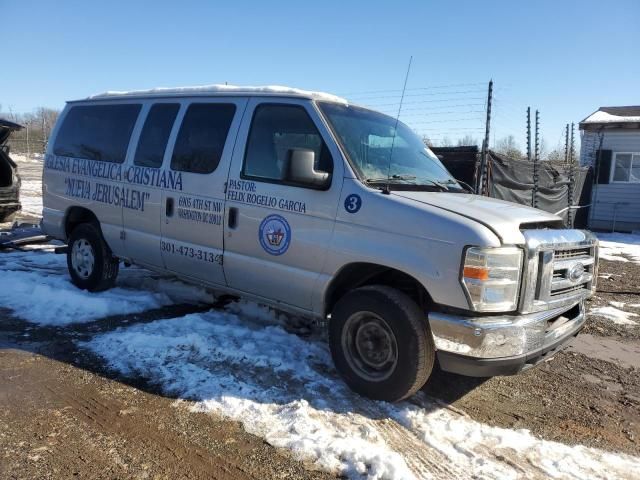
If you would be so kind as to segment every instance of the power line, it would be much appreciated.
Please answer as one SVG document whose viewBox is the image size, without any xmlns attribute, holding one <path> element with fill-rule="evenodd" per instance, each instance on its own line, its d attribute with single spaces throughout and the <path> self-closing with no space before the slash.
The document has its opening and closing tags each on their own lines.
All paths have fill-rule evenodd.
<svg viewBox="0 0 640 480">
<path fill-rule="evenodd" d="M 419 101 L 406 102 L 412 105 L 418 104 L 433 103 L 441 103 L 451 101 L 469 101 L 484 100 L 484 97 L 468 97 L 466 98 L 453 98 L 439 99 Z M 378 105 L 372 104 L 368 104 L 370 103 L 364 104 L 374 107 L 381 107 L 390 106 L 394 107 L 398 105 L 399 102 L 393 102 L 395 103 L 377 104 Z"/>
<path fill-rule="evenodd" d="M 477 82 L 475 83 L 465 83 L 442 85 L 438 85 L 419 87 L 408 88 L 407 91 L 426 90 L 434 89 L 453 88 L 482 85 L 485 85 L 485 82 Z M 401 92 L 401 90 L 397 89 L 388 89 L 384 90 L 365 91 L 346 93 L 340 93 L 337 95 L 344 96 L 374 94 L 382 93 Z"/>
<path fill-rule="evenodd" d="M 412 122 L 408 125 L 417 125 L 434 124 L 438 123 L 439 124 L 448 123 L 475 122 L 482 121 L 482 117 L 476 117 L 474 118 L 462 118 L 442 120 L 434 120 L 424 121 Z"/>
<path fill-rule="evenodd" d="M 449 95 L 465 94 L 482 92 L 485 90 L 479 89 L 472 90 L 468 90 L 445 92 L 417 93 L 413 94 L 405 94 L 405 97 L 422 97 L 426 96 Z M 397 94 L 395 95 L 373 96 L 362 96 L 355 99 L 359 101 L 366 100 L 386 99 L 391 98 L 397 98 L 401 95 Z M 351 98 L 355 98 L 352 95 Z"/>
<path fill-rule="evenodd" d="M 470 113 L 484 113 L 484 110 L 471 110 L 465 111 L 453 110 L 455 111 L 433 112 L 422 112 L 406 114 L 402 114 L 400 118 L 411 117 L 420 117 L 424 116 L 426 117 L 443 115 L 456 114 L 460 115 Z"/>
<path fill-rule="evenodd" d="M 437 133 L 454 132 L 461 131 L 459 132 L 470 131 L 484 131 L 484 127 L 463 127 L 459 128 L 454 128 L 442 129 L 432 130 L 430 131 Z M 422 130 L 417 130 L 420 131 L 429 131 L 426 129 L 420 129 Z"/>
</svg>

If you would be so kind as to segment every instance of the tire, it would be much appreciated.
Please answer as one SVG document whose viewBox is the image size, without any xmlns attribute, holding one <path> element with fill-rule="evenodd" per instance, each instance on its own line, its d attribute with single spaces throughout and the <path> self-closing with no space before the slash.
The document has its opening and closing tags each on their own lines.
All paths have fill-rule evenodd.
<svg viewBox="0 0 640 480">
<path fill-rule="evenodd" d="M 73 230 L 69 239 L 67 251 L 67 264 L 72 283 L 80 289 L 96 292 L 107 290 L 114 285 L 119 269 L 119 260 L 114 256 L 104 240 L 98 227 L 94 224 L 82 223 Z"/>
<path fill-rule="evenodd" d="M 329 339 L 332 356 L 336 368 L 350 388 L 361 395 L 377 400 L 396 402 L 411 396 L 425 384 L 434 366 L 435 349 L 425 314 L 409 296 L 391 287 L 374 285 L 358 288 L 348 293 L 338 301 L 333 311 L 329 327 Z"/>
</svg>

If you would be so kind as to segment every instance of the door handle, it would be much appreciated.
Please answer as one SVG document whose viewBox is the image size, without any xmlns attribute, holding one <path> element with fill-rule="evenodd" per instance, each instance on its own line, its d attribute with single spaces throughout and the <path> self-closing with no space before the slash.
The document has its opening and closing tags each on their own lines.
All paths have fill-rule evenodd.
<svg viewBox="0 0 640 480">
<path fill-rule="evenodd" d="M 169 197 L 166 200 L 165 213 L 167 217 L 171 217 L 173 215 L 174 209 L 174 202 L 173 198 Z"/>
<path fill-rule="evenodd" d="M 237 226 L 238 209 L 235 207 L 230 207 L 228 213 L 228 227 L 231 229 L 235 229 Z"/>
</svg>

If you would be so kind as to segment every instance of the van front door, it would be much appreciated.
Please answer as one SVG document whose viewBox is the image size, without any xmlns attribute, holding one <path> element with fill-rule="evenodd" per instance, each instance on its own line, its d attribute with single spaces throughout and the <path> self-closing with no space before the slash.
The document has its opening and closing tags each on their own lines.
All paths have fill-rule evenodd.
<svg viewBox="0 0 640 480">
<path fill-rule="evenodd" d="M 249 103 L 243 124 L 240 131 L 228 182 L 226 197 L 227 220 L 225 240 L 225 273 L 229 287 L 307 310 L 312 310 L 312 291 L 321 274 L 334 226 L 337 206 L 342 184 L 343 164 L 333 159 L 340 158 L 312 102 L 293 99 L 267 99 L 253 98 Z M 322 189 L 303 187 L 287 181 L 286 171 L 288 159 L 293 149 L 314 150 L 316 170 L 332 173 L 331 183 Z"/>
<path fill-rule="evenodd" d="M 243 99 L 219 98 L 220 99 L 184 100 L 178 118 L 180 127 L 170 141 L 171 159 L 162 199 L 161 224 L 162 237 L 160 247 L 165 268 L 182 276 L 215 286 L 226 284 L 223 269 L 223 239 L 224 191 L 237 130 L 247 101 Z"/>
</svg>

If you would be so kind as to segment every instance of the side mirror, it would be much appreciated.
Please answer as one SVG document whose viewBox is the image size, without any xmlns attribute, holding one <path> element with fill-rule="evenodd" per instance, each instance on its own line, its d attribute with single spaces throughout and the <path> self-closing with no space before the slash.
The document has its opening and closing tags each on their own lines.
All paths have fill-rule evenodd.
<svg viewBox="0 0 640 480">
<path fill-rule="evenodd" d="M 287 180 L 297 183 L 318 187 L 323 187 L 327 185 L 330 176 L 329 172 L 315 171 L 315 151 L 307 149 L 291 149 L 288 153 Z"/>
</svg>

